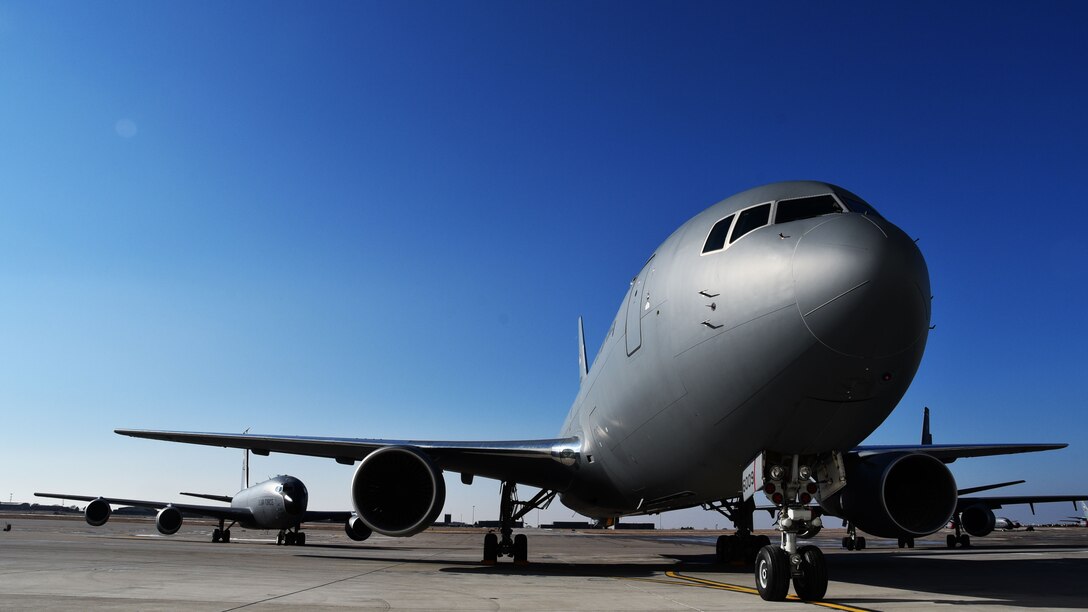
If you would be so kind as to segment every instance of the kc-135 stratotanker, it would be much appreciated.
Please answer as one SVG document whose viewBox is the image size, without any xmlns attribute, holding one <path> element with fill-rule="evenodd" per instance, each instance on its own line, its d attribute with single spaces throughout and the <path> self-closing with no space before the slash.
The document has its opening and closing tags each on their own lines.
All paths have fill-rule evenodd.
<svg viewBox="0 0 1088 612">
<path fill-rule="evenodd" d="M 959 509 L 956 481 L 945 464 L 960 458 L 1058 449 L 1065 444 L 1029 444 L 858 446 L 899 403 L 919 367 L 929 332 L 931 299 L 928 269 L 915 241 L 854 193 L 825 182 L 795 181 L 759 186 L 717 203 L 683 224 L 650 255 L 633 279 L 598 353 L 590 366 L 579 320 L 580 389 L 557 438 L 513 441 L 430 441 L 229 434 L 118 429 L 117 433 L 142 438 L 332 458 L 345 465 L 360 462 L 350 483 L 356 514 L 374 533 L 410 537 L 431 525 L 445 502 L 444 470 L 459 473 L 466 484 L 478 476 L 500 480 L 500 535 L 486 534 L 483 547 L 485 563 L 506 555 L 523 564 L 528 556 L 526 535 L 512 533 L 516 519 L 558 497 L 568 508 L 602 521 L 696 506 L 725 513 L 738 532 L 718 539 L 718 559 L 753 561 L 757 588 L 765 600 L 784 600 L 791 580 L 801 599 L 822 599 L 827 589 L 827 569 L 820 549 L 797 541 L 821 528 L 821 514 L 842 517 L 854 529 L 902 541 L 934 533 L 948 524 Z M 765 495 L 778 512 L 779 543 L 751 533 L 758 494 Z M 540 488 L 530 500 L 518 500 L 517 484 Z"/>
</svg>

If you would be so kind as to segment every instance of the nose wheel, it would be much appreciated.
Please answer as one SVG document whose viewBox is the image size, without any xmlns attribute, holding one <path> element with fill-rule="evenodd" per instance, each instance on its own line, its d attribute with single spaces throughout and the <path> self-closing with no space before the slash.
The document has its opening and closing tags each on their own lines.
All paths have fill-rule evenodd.
<svg viewBox="0 0 1088 612">
<path fill-rule="evenodd" d="M 292 545 L 304 546 L 306 542 L 306 537 L 305 533 L 300 531 L 300 526 L 297 525 L 292 528 L 285 529 L 280 531 L 277 536 L 277 545 L 281 545 L 294 546 Z"/>
</svg>

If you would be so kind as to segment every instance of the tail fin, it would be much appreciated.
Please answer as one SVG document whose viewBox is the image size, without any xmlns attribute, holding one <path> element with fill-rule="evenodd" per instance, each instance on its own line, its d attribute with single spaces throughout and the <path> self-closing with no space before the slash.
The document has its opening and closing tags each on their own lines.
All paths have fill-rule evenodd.
<svg viewBox="0 0 1088 612">
<path fill-rule="evenodd" d="M 930 419 L 929 408 L 925 406 L 921 438 L 921 445 L 932 445 L 932 436 L 930 432 Z"/>
<path fill-rule="evenodd" d="M 578 322 L 579 361 L 579 381 L 583 383 L 588 374 L 588 364 L 587 360 L 584 335 L 583 322 L 582 317 L 578 317 Z"/>
</svg>

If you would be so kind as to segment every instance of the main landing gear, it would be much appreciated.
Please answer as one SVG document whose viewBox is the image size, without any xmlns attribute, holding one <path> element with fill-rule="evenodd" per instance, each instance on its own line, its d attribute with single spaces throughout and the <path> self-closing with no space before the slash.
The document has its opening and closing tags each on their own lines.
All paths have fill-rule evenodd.
<svg viewBox="0 0 1088 612">
<path fill-rule="evenodd" d="M 719 563 L 752 567 L 760 548 L 771 544 L 770 538 L 765 535 L 756 535 L 752 533 L 754 525 L 753 516 L 755 509 L 754 499 L 750 498 L 746 500 L 723 500 L 714 504 L 704 504 L 702 509 L 717 511 L 733 523 L 737 530 L 736 534 L 718 536 L 716 543 L 716 558 Z"/>
<path fill-rule="evenodd" d="M 500 527 L 501 539 L 493 531 L 486 534 L 484 540 L 482 563 L 490 565 L 495 564 L 500 556 L 511 556 L 516 565 L 528 564 L 527 553 L 527 538 L 523 533 L 511 537 L 514 524 L 532 510 L 538 508 L 547 508 L 556 495 L 556 491 L 540 490 L 530 501 L 522 502 L 517 499 L 516 482 L 504 481 L 501 486 L 500 517 Z"/>
<path fill-rule="evenodd" d="M 866 540 L 864 536 L 858 536 L 854 525 L 850 523 L 846 523 L 847 529 L 847 536 L 842 537 L 842 547 L 848 551 L 859 550 L 864 550 L 866 547 Z M 912 541 L 911 547 L 913 547 L 913 543 Z"/>
<path fill-rule="evenodd" d="M 296 525 L 292 528 L 288 528 L 280 531 L 277 536 L 277 545 L 284 545 L 291 546 L 293 545 L 304 546 L 306 542 L 306 534 L 300 531 L 300 525 Z"/>
<path fill-rule="evenodd" d="M 762 546 L 756 555 L 754 571 L 757 589 L 763 599 L 769 601 L 783 601 L 787 595 L 791 578 L 797 595 L 801 600 L 819 600 L 825 596 L 828 584 L 827 566 L 823 555 L 818 547 L 811 545 L 798 546 L 798 537 L 816 533 L 823 525 L 818 512 L 809 506 L 820 487 L 838 483 L 846 484 L 840 456 L 816 457 L 784 456 L 767 452 L 753 463 L 751 480 L 746 477 L 746 497 L 761 489 L 779 511 L 777 525 L 780 532 L 780 543 Z"/>
<path fill-rule="evenodd" d="M 224 529 L 225 519 L 219 518 L 219 526 L 212 531 L 212 543 L 229 543 L 231 537 L 230 528 L 236 524 L 236 521 L 232 521 L 232 523 Z"/>
<path fill-rule="evenodd" d="M 951 549 L 956 547 L 958 545 L 963 548 L 967 548 L 971 547 L 970 535 L 962 532 L 958 514 L 953 516 L 952 525 L 955 531 L 955 535 L 950 534 L 946 536 L 946 546 Z"/>
</svg>

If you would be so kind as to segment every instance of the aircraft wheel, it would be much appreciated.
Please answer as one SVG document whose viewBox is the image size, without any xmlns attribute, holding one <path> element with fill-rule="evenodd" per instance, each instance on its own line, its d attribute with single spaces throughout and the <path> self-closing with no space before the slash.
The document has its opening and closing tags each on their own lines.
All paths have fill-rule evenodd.
<svg viewBox="0 0 1088 612">
<path fill-rule="evenodd" d="M 956 547 L 957 540 L 955 535 L 950 534 L 946 536 L 946 546 L 951 549 Z"/>
<path fill-rule="evenodd" d="M 302 546 L 306 545 L 306 534 L 302 532 L 297 534 L 296 541 L 297 545 Z"/>
<path fill-rule="evenodd" d="M 296 534 L 292 532 L 288 532 L 285 536 L 285 545 L 291 546 L 296 544 Z"/>
<path fill-rule="evenodd" d="M 798 552 L 801 556 L 802 560 L 799 574 L 793 576 L 794 588 L 798 597 L 803 600 L 810 601 L 820 600 L 825 596 L 828 584 L 827 567 L 822 551 L 818 547 L 811 545 L 799 547 Z"/>
<path fill-rule="evenodd" d="M 787 554 L 779 547 L 768 545 L 761 548 L 757 554 L 755 566 L 755 577 L 757 589 L 762 599 L 769 601 L 784 601 L 788 592 L 790 577 L 789 562 Z"/>
<path fill-rule="evenodd" d="M 222 533 L 219 528 L 214 528 L 212 534 L 212 543 L 218 543 L 221 541 Z"/>
<path fill-rule="evenodd" d="M 231 538 L 231 534 L 230 529 L 227 529 L 222 532 L 222 542 L 225 543 L 229 543 Z"/>
<path fill-rule="evenodd" d="M 862 536 L 856 537 L 856 542 L 855 546 L 857 550 L 864 550 L 866 547 L 866 539 Z"/>
<path fill-rule="evenodd" d="M 971 546 L 970 537 L 968 534 L 961 534 L 959 538 L 959 543 L 962 548 L 968 548 Z"/>
<path fill-rule="evenodd" d="M 484 539 L 483 563 L 488 564 L 496 564 L 498 557 L 498 539 L 495 533 L 487 533 Z"/>
<path fill-rule="evenodd" d="M 898 548 L 902 549 L 905 548 L 906 544 L 906 539 L 901 537 L 899 538 L 898 539 Z"/>
<path fill-rule="evenodd" d="M 909 537 L 911 538 L 907 538 L 906 542 L 907 548 L 912 549 L 915 547 L 915 541 L 913 537 Z"/>
<path fill-rule="evenodd" d="M 737 541 L 736 536 L 722 535 L 717 538 L 716 545 L 716 555 L 718 563 L 730 563 L 738 558 Z"/>
<path fill-rule="evenodd" d="M 514 540 L 513 559 L 515 564 L 528 564 L 527 553 L 528 552 L 527 537 L 523 534 L 516 534 Z"/>
<path fill-rule="evenodd" d="M 847 550 L 854 550 L 854 542 L 852 538 L 847 536 L 842 538 L 842 547 Z"/>
<path fill-rule="evenodd" d="M 770 536 L 764 535 L 746 537 L 744 546 L 742 547 L 743 555 L 741 559 L 746 566 L 754 566 L 760 549 L 765 546 L 771 546 Z"/>
</svg>

